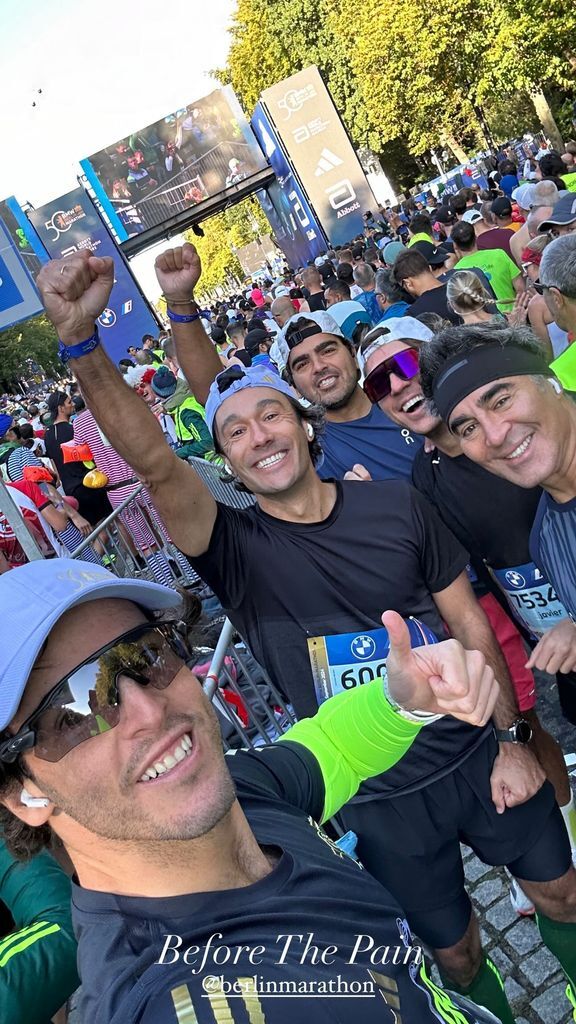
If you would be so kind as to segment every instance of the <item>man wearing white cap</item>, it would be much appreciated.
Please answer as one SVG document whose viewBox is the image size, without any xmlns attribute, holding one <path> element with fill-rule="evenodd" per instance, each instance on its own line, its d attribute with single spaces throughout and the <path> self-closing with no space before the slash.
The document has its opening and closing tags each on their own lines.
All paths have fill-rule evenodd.
<svg viewBox="0 0 576 1024">
<path fill-rule="evenodd" d="M 2 665 L 0 669 L 0 818 L 9 852 L 28 859 L 58 839 L 74 862 L 72 900 L 81 987 L 78 1015 L 83 1024 L 212 1024 L 216 1021 L 293 1022 L 293 992 L 300 995 L 299 1013 L 325 1024 L 334 1020 L 334 1006 L 342 1024 L 394 1024 L 400 1011 L 405 1024 L 432 1024 L 440 1019 L 433 1009 L 437 1004 L 462 1024 L 495 1024 L 495 1019 L 469 1004 L 459 1012 L 446 993 L 429 980 L 402 910 L 391 894 L 332 843 L 320 826 L 356 791 L 362 779 L 396 764 L 439 712 L 462 718 L 480 735 L 494 705 L 498 688 L 482 657 L 450 642 L 411 652 L 407 627 L 393 611 L 386 616 L 391 642 L 387 678 L 335 699 L 314 718 L 297 724 L 284 740 L 259 752 L 240 751 L 225 759 L 216 715 L 187 664 L 189 654 L 180 629 L 182 610 L 173 591 L 145 581 L 120 579 L 81 561 L 32 562 L 0 579 Z M 12 1021 L 46 1020 L 75 982 L 73 941 L 61 902 L 49 876 L 46 918 L 3 943 L 1 966 L 14 985 L 8 1004 L 18 1006 Z M 33 945 L 42 973 L 24 954 Z M 39 985 L 35 1002 L 26 990 L 30 982 Z M 385 948 L 401 955 L 382 960 Z M 8 873 L 17 878 L 18 866 L 12 861 Z"/>
</svg>

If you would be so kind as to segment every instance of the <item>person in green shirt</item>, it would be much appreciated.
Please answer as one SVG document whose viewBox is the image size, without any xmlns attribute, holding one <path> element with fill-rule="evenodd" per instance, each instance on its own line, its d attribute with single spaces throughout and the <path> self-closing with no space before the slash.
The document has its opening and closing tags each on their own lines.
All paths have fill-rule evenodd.
<svg viewBox="0 0 576 1024">
<path fill-rule="evenodd" d="M 544 251 L 540 267 L 539 280 L 535 287 L 543 294 L 546 304 L 556 323 L 560 328 L 568 333 L 570 338 L 576 340 L 576 232 L 558 238 L 549 244 Z M 573 340 L 568 348 L 550 364 L 550 368 L 566 390 L 576 393 L 576 345 Z"/>
<path fill-rule="evenodd" d="M 525 283 L 520 269 L 503 249 L 493 249 L 479 250 L 473 225 L 462 220 L 454 228 L 451 235 L 457 260 L 454 270 L 463 270 L 477 266 L 485 273 L 496 296 L 496 304 L 500 312 L 510 312 L 517 296 L 525 291 Z"/>
<path fill-rule="evenodd" d="M 48 852 L 42 851 L 25 863 L 19 863 L 9 851 L 0 833 L 0 899 L 8 909 L 14 922 L 14 928 L 9 934 L 0 937 L 0 1004 L 3 1024 L 48 1024 L 80 984 L 76 967 L 76 943 L 71 922 L 71 883 L 65 872 Z"/>
<path fill-rule="evenodd" d="M 419 241 L 424 241 L 431 242 L 435 245 L 436 243 L 434 239 L 430 217 L 424 213 L 416 213 L 412 218 L 409 224 L 410 239 L 407 246 L 409 248 Z"/>
</svg>

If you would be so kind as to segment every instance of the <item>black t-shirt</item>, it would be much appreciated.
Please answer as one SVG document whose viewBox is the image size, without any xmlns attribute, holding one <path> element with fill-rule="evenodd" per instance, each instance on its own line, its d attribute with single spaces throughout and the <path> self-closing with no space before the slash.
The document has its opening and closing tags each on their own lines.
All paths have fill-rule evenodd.
<svg viewBox="0 0 576 1024">
<path fill-rule="evenodd" d="M 81 979 L 79 1014 L 84 1024 L 174 1024 L 176 1019 L 208 1024 L 224 1020 L 238 1024 L 285 1024 L 308 1019 L 324 1024 L 392 1024 L 402 1018 L 403 1024 L 427 1024 L 444 1018 L 432 1009 L 437 993 L 422 976 L 408 949 L 414 944 L 402 910 L 385 888 L 336 847 L 317 824 L 323 807 L 324 785 L 317 761 L 304 746 L 287 741 L 257 752 L 240 751 L 228 760 L 238 797 L 260 847 L 273 848 L 279 860 L 267 876 L 245 888 L 161 898 L 130 897 L 73 887 L 72 901 Z M 167 948 L 178 946 L 179 958 L 176 963 Z M 350 983 L 356 985 L 354 998 L 345 993 Z M 337 947 L 324 955 L 324 964 L 318 958 L 329 947 Z M 158 962 L 168 940 L 163 964 Z M 188 960 L 185 964 L 184 952 L 192 946 Z M 373 962 L 368 959 L 381 946 Z"/>
<path fill-rule="evenodd" d="M 506 568 L 530 561 L 529 542 L 530 533 L 542 492 L 540 488 L 525 489 L 491 473 L 465 456 L 448 457 L 436 450 L 427 454 L 422 447 L 415 455 L 412 476 L 413 484 L 437 509 L 442 519 L 469 552 L 475 568 L 482 566 L 485 559 L 493 569 Z"/>
<path fill-rule="evenodd" d="M 319 292 L 320 293 L 309 294 L 307 299 L 309 307 L 311 312 L 317 311 L 326 310 L 326 305 L 323 293 Z M 301 315 L 305 316 L 305 312 Z"/>
<path fill-rule="evenodd" d="M 445 284 L 438 287 L 429 289 L 416 299 L 414 303 L 410 306 L 409 315 L 413 317 L 417 317 L 424 313 L 435 313 L 454 324 L 462 324 L 462 319 L 448 307 L 447 298 L 447 287 Z"/>
<path fill-rule="evenodd" d="M 70 494 L 81 485 L 87 470 L 82 462 L 73 462 L 65 463 L 60 444 L 74 440 L 73 426 L 67 422 L 59 422 L 49 427 L 45 432 L 44 441 L 46 454 L 55 464 L 59 474 L 64 492 Z"/>
<path fill-rule="evenodd" d="M 413 615 L 428 625 L 440 640 L 445 634 L 432 594 L 444 590 L 464 571 L 469 557 L 432 508 L 407 482 L 391 480 L 368 483 L 337 481 L 337 497 L 333 511 L 320 523 L 297 524 L 276 519 L 255 507 L 241 512 L 220 504 L 208 552 L 190 560 L 195 570 L 216 593 L 228 615 L 274 683 L 279 686 L 300 717 L 314 714 L 317 704 L 307 644 L 308 638 L 380 628 L 382 611 L 392 609 L 406 617 Z M 401 762 L 384 775 L 365 784 L 362 791 L 387 796 L 412 789 L 444 774 L 482 738 L 482 732 L 447 717 L 421 733 Z"/>
</svg>

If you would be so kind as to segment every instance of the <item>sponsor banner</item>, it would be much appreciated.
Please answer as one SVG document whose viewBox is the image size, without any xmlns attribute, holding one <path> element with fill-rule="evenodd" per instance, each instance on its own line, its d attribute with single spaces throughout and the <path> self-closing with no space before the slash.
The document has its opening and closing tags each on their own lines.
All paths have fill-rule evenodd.
<svg viewBox="0 0 576 1024">
<path fill-rule="evenodd" d="M 345 244 L 364 230 L 362 215 L 377 205 L 360 163 L 328 91 L 316 66 L 311 66 L 264 91 L 261 97 L 261 102 L 312 205 L 323 229 L 332 245 Z"/>
<path fill-rule="evenodd" d="M 9 225 L 4 221 L 7 209 L 4 202 L 0 204 L 0 331 L 42 312 L 42 303 L 26 265 L 20 254 L 18 242 L 11 236 L 14 226 L 13 219 L 7 218 Z"/>
<path fill-rule="evenodd" d="M 232 88 L 227 86 L 164 117 L 155 123 L 138 130 L 82 161 L 81 165 L 121 241 L 153 227 L 242 181 L 266 167 L 266 163 Z"/>
<path fill-rule="evenodd" d="M 271 225 L 275 238 L 285 255 L 289 265 L 293 270 L 326 251 L 327 243 L 320 226 L 300 186 L 293 169 L 288 162 L 277 134 L 261 103 L 257 103 L 250 125 L 278 179 L 264 191 L 258 191 L 257 197 Z"/>
<path fill-rule="evenodd" d="M 128 265 L 86 192 L 81 187 L 27 214 L 41 244 L 51 258 L 62 258 L 87 248 L 97 256 L 113 258 L 115 267 L 115 280 L 108 306 L 98 319 L 99 332 L 102 343 L 115 363 L 127 356 L 127 349 L 130 344 L 140 348 L 142 336 L 147 333 L 157 335 L 159 329 L 158 324 Z"/>
</svg>

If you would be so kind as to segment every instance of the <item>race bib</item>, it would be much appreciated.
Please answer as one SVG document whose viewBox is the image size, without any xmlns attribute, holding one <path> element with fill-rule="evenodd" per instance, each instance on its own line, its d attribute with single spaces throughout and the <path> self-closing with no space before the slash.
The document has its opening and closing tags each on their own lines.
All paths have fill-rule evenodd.
<svg viewBox="0 0 576 1024">
<path fill-rule="evenodd" d="M 558 598 L 552 586 L 534 563 L 530 562 L 523 565 L 506 569 L 493 569 L 488 566 L 490 574 L 504 594 L 516 620 L 522 624 L 535 639 L 540 639 L 545 632 L 564 619 L 569 617 L 565 608 Z"/>
<path fill-rule="evenodd" d="M 384 627 L 359 633 L 351 633 L 309 638 L 307 644 L 318 705 L 337 694 L 370 682 L 383 675 L 390 647 L 388 632 Z M 438 642 L 434 633 L 418 620 L 411 618 L 405 620 L 410 633 L 412 648 Z"/>
</svg>

